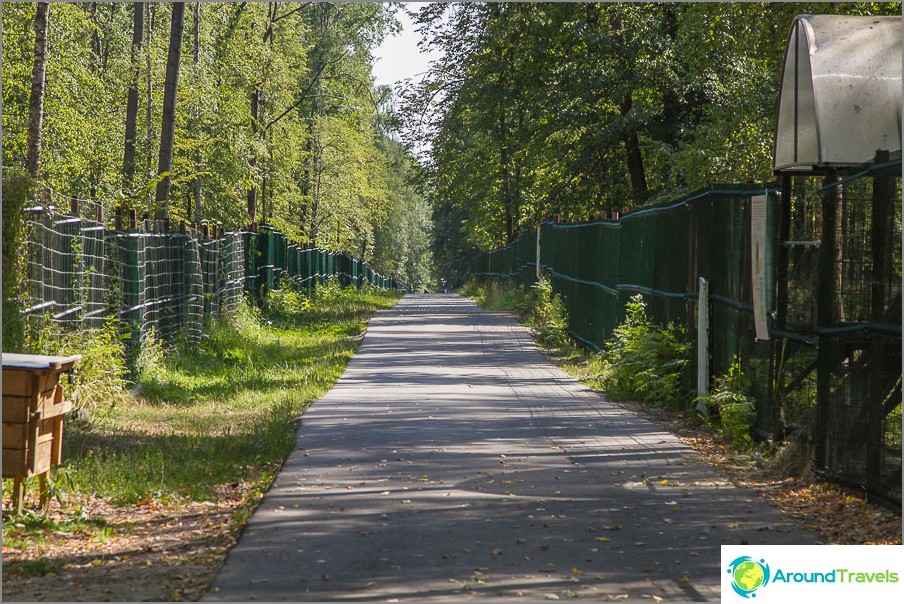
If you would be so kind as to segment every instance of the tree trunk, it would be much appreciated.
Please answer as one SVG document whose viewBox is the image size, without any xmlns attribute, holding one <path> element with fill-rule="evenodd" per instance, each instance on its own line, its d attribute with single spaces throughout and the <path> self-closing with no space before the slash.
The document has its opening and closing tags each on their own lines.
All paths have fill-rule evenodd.
<svg viewBox="0 0 904 604">
<path fill-rule="evenodd" d="M 41 164 L 41 146 L 43 115 L 43 108 L 46 85 L 46 66 L 48 50 L 49 8 L 49 2 L 39 2 L 37 6 L 34 24 L 35 30 L 35 46 L 29 106 L 29 116 L 27 138 L 27 147 L 25 168 L 28 175 L 35 179 L 39 176 Z"/>
<path fill-rule="evenodd" d="M 145 38 L 145 70 L 146 78 L 145 141 L 146 148 L 145 161 L 145 175 L 150 176 L 152 168 L 152 152 L 154 136 L 153 125 L 153 90 L 151 40 L 156 19 L 157 3 L 150 2 L 146 3 L 147 11 Z"/>
<path fill-rule="evenodd" d="M 252 173 L 252 180 L 251 185 L 247 193 L 247 206 L 249 219 L 252 223 L 256 221 L 257 207 L 257 198 L 256 177 L 257 161 L 256 150 L 253 149 L 250 160 L 250 165 Z M 251 112 L 252 138 L 255 142 L 257 139 L 261 93 L 259 89 L 252 92 L 250 99 Z"/>
<path fill-rule="evenodd" d="M 91 2 L 91 21 L 94 26 L 92 33 L 92 48 L 98 65 L 100 65 L 101 49 L 100 27 L 97 16 L 97 12 L 98 2 Z"/>
<path fill-rule="evenodd" d="M 203 220 L 202 203 L 202 154 L 200 144 L 196 150 L 195 161 L 195 177 L 193 185 L 194 209 L 194 221 L 199 223 Z M 193 20 L 194 29 L 193 52 L 194 67 L 196 71 L 196 86 L 200 82 L 200 70 L 199 66 L 200 52 L 200 2 L 194 3 Z M 200 112 L 199 107 L 196 107 L 196 122 Z M 195 122 L 195 131 L 199 127 Z"/>
<path fill-rule="evenodd" d="M 138 84 L 141 72 L 138 62 L 139 55 L 143 44 L 144 22 L 145 2 L 134 4 L 133 37 L 131 51 L 131 65 L 134 73 L 128 88 L 127 99 L 124 154 L 123 159 L 123 189 L 127 191 L 131 190 L 135 166 L 135 141 L 137 126 L 138 98 Z"/>
<path fill-rule="evenodd" d="M 169 200 L 170 194 L 172 161 L 174 144 L 176 95 L 181 55 L 184 24 L 184 4 L 180 2 L 172 3 L 171 29 L 164 88 L 159 155 L 158 162 L 158 176 L 166 174 L 158 184 L 156 192 L 157 212 L 157 219 L 164 220 L 168 218 Z"/>
<path fill-rule="evenodd" d="M 640 146 L 636 128 L 630 124 L 625 127 L 623 138 L 626 152 L 626 157 L 635 203 L 639 205 L 646 201 L 648 194 L 647 185 Z M 632 107 L 631 93 L 628 93 L 623 100 L 620 108 L 621 116 L 626 119 L 631 111 Z"/>
</svg>

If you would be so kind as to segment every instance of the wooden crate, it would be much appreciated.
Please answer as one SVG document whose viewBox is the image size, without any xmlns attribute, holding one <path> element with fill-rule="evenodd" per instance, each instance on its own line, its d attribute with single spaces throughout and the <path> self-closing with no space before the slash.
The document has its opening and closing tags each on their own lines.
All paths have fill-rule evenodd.
<svg viewBox="0 0 904 604">
<path fill-rule="evenodd" d="M 42 506 L 47 504 L 46 478 L 51 467 L 61 461 L 64 416 L 71 410 L 71 403 L 65 399 L 63 385 L 58 382 L 61 375 L 71 371 L 74 365 L 81 359 L 79 355 L 68 357 L 3 353 L 2 362 L 2 477 L 14 479 L 13 506 L 20 511 L 24 495 L 24 479 L 36 475 L 40 477 Z"/>
</svg>

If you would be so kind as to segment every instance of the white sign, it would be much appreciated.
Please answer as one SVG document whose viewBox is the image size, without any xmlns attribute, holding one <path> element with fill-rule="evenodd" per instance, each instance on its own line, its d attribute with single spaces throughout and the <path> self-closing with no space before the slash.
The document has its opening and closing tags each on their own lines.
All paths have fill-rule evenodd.
<svg viewBox="0 0 904 604">
<path fill-rule="evenodd" d="M 756 334 L 757 340 L 769 340 L 767 319 L 768 301 L 766 279 L 766 237 L 767 215 L 767 195 L 756 195 L 751 198 L 751 265 L 753 310 Z"/>
</svg>

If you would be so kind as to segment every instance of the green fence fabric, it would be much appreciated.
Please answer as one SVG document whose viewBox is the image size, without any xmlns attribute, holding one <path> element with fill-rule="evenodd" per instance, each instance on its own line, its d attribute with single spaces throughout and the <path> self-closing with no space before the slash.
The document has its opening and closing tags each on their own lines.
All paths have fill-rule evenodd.
<svg viewBox="0 0 904 604">
<path fill-rule="evenodd" d="M 296 287 L 311 288 L 325 283 L 331 279 L 337 279 L 342 286 L 352 285 L 359 287 L 367 283 L 377 288 L 407 291 L 407 285 L 392 277 L 387 277 L 375 272 L 364 262 L 350 255 L 296 244 L 288 240 L 282 233 L 271 227 L 264 225 L 255 233 L 243 233 L 246 248 L 255 250 L 253 254 L 246 255 L 247 261 L 245 276 L 248 291 L 253 293 L 259 299 L 268 292 L 281 286 L 283 280 L 290 280 Z"/>
<path fill-rule="evenodd" d="M 193 343 L 199 343 L 205 319 L 222 315 L 249 295 L 259 300 L 288 279 L 297 287 L 311 288 L 337 278 L 341 284 L 407 290 L 406 285 L 393 278 L 377 274 L 365 263 L 348 255 L 290 243 L 282 233 L 264 225 L 256 232 L 232 232 L 216 238 L 201 238 L 189 233 L 108 230 L 103 223 L 74 216 L 66 216 L 38 207 L 28 210 L 28 295 L 22 314 L 32 317 L 45 317 L 67 327 L 99 328 L 106 317 L 118 317 L 133 358 L 143 338 L 151 333 L 168 345 L 180 339 Z"/>
<path fill-rule="evenodd" d="M 24 305 L 24 313 L 29 314 L 37 313 L 50 315 L 54 321 L 64 324 L 82 324 L 99 326 L 105 311 L 106 288 L 104 282 L 106 244 L 103 224 L 83 218 L 44 213 L 37 209 L 32 209 L 28 211 L 29 235 L 27 242 L 28 286 L 28 297 Z"/>
<path fill-rule="evenodd" d="M 764 187 L 727 186 L 701 191 L 681 200 L 643 208 L 625 215 L 619 220 L 562 225 L 548 220 L 539 226 L 539 260 L 542 271 L 550 276 L 556 291 L 562 294 L 571 318 L 570 329 L 574 337 L 596 349 L 601 348 L 624 317 L 625 303 L 636 294 L 643 294 L 653 319 L 661 323 L 675 322 L 692 332 L 695 325 L 698 279 L 704 276 L 710 283 L 712 300 L 718 323 L 730 328 L 732 333 L 720 344 L 714 371 L 728 370 L 738 346 L 729 343 L 740 328 L 738 315 L 752 310 L 749 257 L 749 227 L 750 197 L 757 194 L 766 195 L 770 218 L 775 216 L 776 190 Z M 537 259 L 537 230 L 523 232 L 511 245 L 481 254 L 473 260 L 470 273 L 479 275 L 530 280 L 535 275 Z M 775 253 L 771 248 L 767 254 L 767 264 Z"/>
<path fill-rule="evenodd" d="M 683 327 L 695 349 L 700 277 L 709 282 L 709 360 L 711 377 L 726 373 L 737 358 L 752 384 L 757 406 L 756 433 L 765 438 L 784 438 L 794 433 L 815 441 L 817 467 L 828 476 L 858 485 L 900 505 L 901 492 L 901 164 L 899 160 L 827 182 L 799 177 L 790 182 L 791 193 L 783 203 L 775 186 L 729 185 L 707 188 L 681 199 L 637 209 L 617 219 L 569 225 L 549 221 L 521 234 L 512 244 L 477 255 L 471 260 L 470 273 L 479 278 L 507 279 L 530 285 L 540 267 L 568 308 L 570 335 L 595 350 L 603 348 L 624 318 L 626 304 L 632 295 L 643 294 L 651 318 L 660 324 L 673 323 Z M 752 271 L 752 198 L 765 195 L 764 240 L 765 313 L 770 339 L 757 339 Z M 686 387 L 692 390 L 696 350 L 687 374 Z M 788 238 L 779 237 L 784 223 Z"/>
</svg>

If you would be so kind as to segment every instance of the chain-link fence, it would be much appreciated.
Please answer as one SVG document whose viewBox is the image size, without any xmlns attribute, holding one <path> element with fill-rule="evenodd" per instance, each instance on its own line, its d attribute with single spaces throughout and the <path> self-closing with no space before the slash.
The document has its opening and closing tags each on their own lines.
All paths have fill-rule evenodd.
<svg viewBox="0 0 904 604">
<path fill-rule="evenodd" d="M 149 220 L 136 223 L 133 215 L 130 227 L 122 228 L 121 214 L 116 219 L 116 228 L 108 229 L 103 222 L 74 215 L 62 215 L 51 209 L 37 207 L 27 210 L 27 297 L 21 305 L 23 315 L 32 318 L 41 317 L 66 327 L 99 328 L 106 317 L 116 317 L 126 335 L 128 353 L 133 359 L 143 340 L 150 333 L 168 345 L 180 340 L 199 342 L 206 318 L 219 316 L 241 303 L 247 293 L 258 301 L 289 278 L 296 287 L 311 288 L 337 278 L 344 286 L 369 284 L 377 288 L 405 290 L 403 282 L 376 273 L 365 263 L 348 255 L 294 244 L 273 228 L 263 226 L 256 232 L 207 233 L 206 226 L 200 233 L 184 226 L 176 233 L 161 225 L 155 233 Z"/>
<path fill-rule="evenodd" d="M 478 255 L 471 261 L 471 275 L 532 283 L 539 270 L 547 274 L 568 308 L 571 336 L 596 350 L 601 349 L 624 318 L 627 299 L 641 292 L 653 321 L 681 325 L 696 350 L 700 278 L 708 281 L 708 359 L 711 377 L 725 373 L 736 360 L 752 383 L 757 406 L 756 435 L 781 441 L 793 432 L 811 443 L 815 466 L 830 477 L 858 485 L 881 497 L 901 503 L 901 164 L 900 159 L 830 183 L 799 177 L 783 196 L 773 187 L 738 185 L 708 189 L 679 200 L 641 208 L 614 219 L 577 224 L 546 221 L 507 246 Z M 691 391 L 698 358 L 695 354 L 689 367 L 685 386 Z"/>
</svg>

